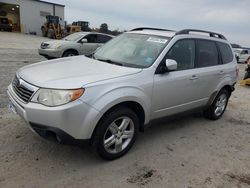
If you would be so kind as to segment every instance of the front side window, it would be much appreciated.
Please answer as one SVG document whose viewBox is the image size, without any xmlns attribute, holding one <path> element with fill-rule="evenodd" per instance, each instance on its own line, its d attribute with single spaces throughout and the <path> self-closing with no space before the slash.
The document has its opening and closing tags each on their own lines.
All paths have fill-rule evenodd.
<svg viewBox="0 0 250 188">
<path fill-rule="evenodd" d="M 177 42 L 176 42 L 167 54 L 166 59 L 172 59 L 176 61 L 177 63 L 177 70 L 184 70 L 194 68 L 195 56 L 195 44 L 194 40 L 181 40 Z"/>
<path fill-rule="evenodd" d="M 97 35 L 95 34 L 90 34 L 84 37 L 85 38 L 88 40 L 88 43 L 98 43 L 97 39 Z"/>
<path fill-rule="evenodd" d="M 199 67 L 203 67 L 214 66 L 219 64 L 218 52 L 217 50 L 216 43 L 212 41 L 200 40 L 198 40 L 197 43 L 198 47 L 197 52 L 197 66 Z"/>
<path fill-rule="evenodd" d="M 152 65 L 156 59 L 162 51 L 166 45 L 169 38 L 161 36 L 148 35 L 131 33 L 125 33 L 113 39 L 100 48 L 94 55 L 95 59 L 103 60 L 107 60 L 111 61 L 116 62 L 125 66 L 131 67 L 146 68 Z"/>
<path fill-rule="evenodd" d="M 229 63 L 233 61 L 233 55 L 231 49 L 229 45 L 224 43 L 219 42 L 217 43 L 220 51 L 223 63 L 224 64 Z"/>
</svg>

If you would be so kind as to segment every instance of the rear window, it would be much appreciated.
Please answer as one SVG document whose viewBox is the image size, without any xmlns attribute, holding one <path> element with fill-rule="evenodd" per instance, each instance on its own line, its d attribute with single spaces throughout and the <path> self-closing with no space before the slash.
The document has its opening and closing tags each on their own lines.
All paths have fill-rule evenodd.
<svg viewBox="0 0 250 188">
<path fill-rule="evenodd" d="M 217 50 L 216 43 L 211 41 L 202 40 L 198 40 L 197 43 L 198 47 L 197 52 L 197 61 L 198 67 L 203 67 L 214 66 L 219 64 L 218 52 Z"/>
<path fill-rule="evenodd" d="M 223 64 L 229 63 L 233 61 L 233 55 L 231 49 L 229 45 L 224 43 L 217 43 L 222 57 L 222 60 Z"/>
</svg>

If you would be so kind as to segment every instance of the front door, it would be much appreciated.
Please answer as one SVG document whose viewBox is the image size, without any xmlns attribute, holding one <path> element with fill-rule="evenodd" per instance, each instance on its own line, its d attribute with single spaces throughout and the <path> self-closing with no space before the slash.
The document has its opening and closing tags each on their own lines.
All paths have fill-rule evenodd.
<svg viewBox="0 0 250 188">
<path fill-rule="evenodd" d="M 186 39 L 177 41 L 169 51 L 163 61 L 163 64 L 166 59 L 174 59 L 177 63 L 177 70 L 163 74 L 155 74 L 154 79 L 154 85 L 152 103 L 152 118 L 154 119 L 181 112 L 194 108 L 201 106 L 205 103 L 199 93 L 199 78 L 194 68 L 195 66 L 195 41 L 193 40 Z"/>
<path fill-rule="evenodd" d="M 97 34 L 90 34 L 84 37 L 85 38 L 89 41 L 86 43 L 81 43 L 81 48 L 80 48 L 81 50 L 80 51 L 81 55 L 88 55 L 94 52 L 99 46 L 98 42 L 97 41 Z"/>
</svg>

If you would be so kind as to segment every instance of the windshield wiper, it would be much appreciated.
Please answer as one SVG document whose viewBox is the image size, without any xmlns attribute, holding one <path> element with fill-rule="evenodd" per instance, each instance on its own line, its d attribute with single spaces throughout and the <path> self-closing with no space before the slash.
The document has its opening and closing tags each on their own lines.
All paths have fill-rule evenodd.
<svg viewBox="0 0 250 188">
<path fill-rule="evenodd" d="M 107 62 L 107 63 L 116 65 L 123 66 L 123 64 L 119 62 L 114 61 L 109 59 L 101 59 L 95 58 L 95 59 L 100 61 Z"/>
</svg>

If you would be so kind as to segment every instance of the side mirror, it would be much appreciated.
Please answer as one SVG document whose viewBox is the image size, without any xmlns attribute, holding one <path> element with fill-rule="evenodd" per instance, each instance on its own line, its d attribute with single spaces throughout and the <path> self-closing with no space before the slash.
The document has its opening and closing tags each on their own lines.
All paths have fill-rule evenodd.
<svg viewBox="0 0 250 188">
<path fill-rule="evenodd" d="M 173 71 L 177 70 L 177 62 L 175 60 L 171 59 L 166 59 L 165 66 L 166 64 L 167 71 Z"/>
<path fill-rule="evenodd" d="M 81 41 L 81 43 L 88 43 L 88 40 L 85 38 L 84 37 Z"/>
</svg>

